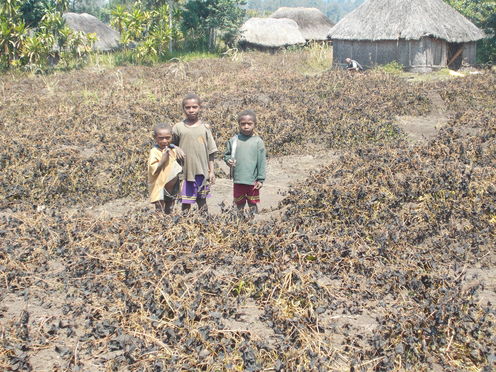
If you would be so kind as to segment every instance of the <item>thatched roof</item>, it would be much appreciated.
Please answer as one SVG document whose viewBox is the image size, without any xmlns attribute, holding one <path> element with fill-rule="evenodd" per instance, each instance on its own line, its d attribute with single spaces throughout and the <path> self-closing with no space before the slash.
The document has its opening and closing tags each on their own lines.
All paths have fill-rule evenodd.
<svg viewBox="0 0 496 372">
<path fill-rule="evenodd" d="M 293 7 L 281 7 L 274 12 L 270 17 L 279 19 L 286 18 L 294 20 L 297 24 L 303 36 L 307 40 L 327 40 L 327 35 L 330 28 L 334 25 L 320 10 L 315 8 Z"/>
<path fill-rule="evenodd" d="M 334 40 L 393 40 L 402 39 L 417 40 L 425 36 L 430 36 L 452 42 L 466 42 L 479 40 L 485 37 L 484 33 L 458 12 L 442 0 L 368 0 L 337 23 L 329 32 L 328 37 Z"/>
<path fill-rule="evenodd" d="M 305 40 L 300 31 L 295 21 L 288 19 L 260 18 L 250 18 L 245 22 L 241 28 L 240 44 L 246 44 L 259 47 L 274 48 L 287 46 L 305 43 Z"/>
<path fill-rule="evenodd" d="M 67 12 L 63 14 L 63 18 L 64 18 L 68 27 L 75 31 L 82 31 L 86 33 L 96 33 L 97 37 L 97 40 L 94 46 L 95 49 L 101 51 L 108 51 L 116 48 L 119 46 L 120 34 L 90 14 L 84 13 L 80 14 Z"/>
</svg>

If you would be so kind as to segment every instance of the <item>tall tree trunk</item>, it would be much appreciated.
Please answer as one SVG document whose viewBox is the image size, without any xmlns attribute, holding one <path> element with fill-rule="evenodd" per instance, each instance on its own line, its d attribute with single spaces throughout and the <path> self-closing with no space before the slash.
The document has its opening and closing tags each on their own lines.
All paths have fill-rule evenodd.
<svg viewBox="0 0 496 372">
<path fill-rule="evenodd" d="M 171 36 L 169 42 L 169 51 L 171 54 L 172 50 L 172 2 L 170 2 L 169 5 L 169 29 L 171 33 Z"/>
<path fill-rule="evenodd" d="M 210 28 L 209 31 L 209 42 L 208 44 L 209 50 L 212 50 L 215 42 L 215 30 L 214 28 Z"/>
</svg>

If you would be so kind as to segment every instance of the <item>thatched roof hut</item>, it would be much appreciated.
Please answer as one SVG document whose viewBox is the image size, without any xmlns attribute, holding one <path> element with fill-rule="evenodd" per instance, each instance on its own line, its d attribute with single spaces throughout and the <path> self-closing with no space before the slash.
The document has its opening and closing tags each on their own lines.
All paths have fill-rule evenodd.
<svg viewBox="0 0 496 372">
<path fill-rule="evenodd" d="M 116 48 L 119 46 L 120 34 L 90 14 L 84 13 L 81 14 L 68 12 L 63 14 L 63 17 L 68 27 L 75 31 L 81 31 L 87 33 L 95 33 L 97 36 L 97 40 L 95 43 L 94 48 L 99 51 L 108 51 Z"/>
<path fill-rule="evenodd" d="M 334 26 L 334 25 L 320 10 L 315 8 L 293 7 L 281 7 L 274 12 L 270 17 L 279 19 L 286 18 L 294 20 L 297 24 L 304 38 L 308 41 L 322 41 L 327 40 L 327 35 L 330 28 Z"/>
<path fill-rule="evenodd" d="M 328 36 L 333 41 L 334 49 L 333 53 L 335 61 L 341 62 L 347 57 L 353 58 L 363 65 L 370 65 L 386 63 L 396 61 L 408 68 L 420 70 L 440 67 L 461 65 L 462 61 L 471 64 L 475 62 L 475 42 L 485 37 L 484 33 L 457 11 L 441 0 L 368 0 L 341 20 L 329 31 Z"/>
<path fill-rule="evenodd" d="M 245 22 L 241 28 L 240 46 L 246 47 L 267 48 L 277 48 L 305 43 L 305 40 L 300 31 L 295 21 L 288 19 L 262 18 L 250 18 Z"/>
</svg>

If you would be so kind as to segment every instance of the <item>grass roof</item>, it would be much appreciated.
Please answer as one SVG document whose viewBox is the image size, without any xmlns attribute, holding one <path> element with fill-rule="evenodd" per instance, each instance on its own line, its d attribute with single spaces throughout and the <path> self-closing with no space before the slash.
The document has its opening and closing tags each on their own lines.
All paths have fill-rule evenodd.
<svg viewBox="0 0 496 372">
<path fill-rule="evenodd" d="M 336 24 L 329 32 L 328 37 L 334 40 L 393 40 L 402 39 L 417 40 L 426 36 L 430 36 L 450 42 L 466 42 L 479 40 L 485 37 L 484 33 L 462 15 L 442 0 L 368 0 Z"/>
</svg>

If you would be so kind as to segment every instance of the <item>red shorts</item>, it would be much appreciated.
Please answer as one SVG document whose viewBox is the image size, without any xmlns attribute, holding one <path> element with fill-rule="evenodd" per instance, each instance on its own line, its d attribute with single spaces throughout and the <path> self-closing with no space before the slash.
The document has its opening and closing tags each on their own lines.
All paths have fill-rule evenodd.
<svg viewBox="0 0 496 372">
<path fill-rule="evenodd" d="M 254 188 L 254 185 L 236 184 L 235 182 L 233 190 L 234 202 L 236 204 L 244 204 L 246 201 L 250 204 L 255 204 L 260 202 L 260 190 Z"/>
</svg>

